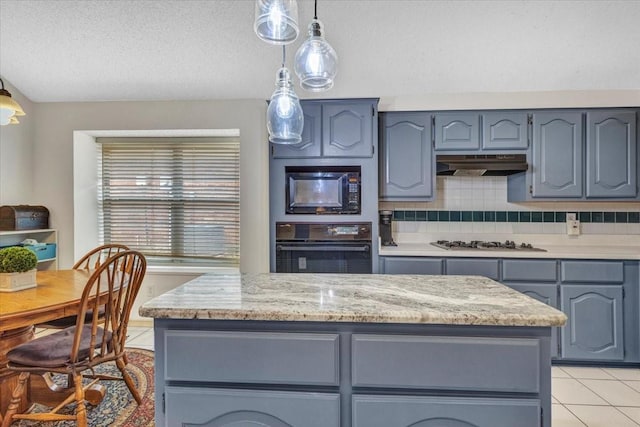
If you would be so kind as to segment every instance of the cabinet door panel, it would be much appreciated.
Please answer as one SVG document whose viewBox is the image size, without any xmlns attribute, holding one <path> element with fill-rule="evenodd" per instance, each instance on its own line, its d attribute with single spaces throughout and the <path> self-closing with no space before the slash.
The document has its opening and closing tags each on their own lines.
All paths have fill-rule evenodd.
<svg viewBox="0 0 640 427">
<path fill-rule="evenodd" d="M 431 145 L 431 124 L 430 115 L 423 113 L 386 113 L 381 116 L 381 128 L 380 179 L 380 198 L 388 200 L 411 199 L 428 200 L 433 199 L 433 163 Z"/>
<path fill-rule="evenodd" d="M 290 392 L 247 390 L 212 389 L 169 386 L 165 388 L 166 402 L 165 427 L 181 426 L 190 427 L 237 427 L 241 426 L 286 427 L 306 426 L 311 427 L 340 427 L 340 403 L 338 394 L 324 393 Z"/>
<path fill-rule="evenodd" d="M 528 147 L 527 126 L 527 113 L 520 113 L 496 112 L 494 113 L 484 113 L 482 116 L 483 119 L 482 124 L 483 133 L 482 146 L 485 149 L 525 149 Z"/>
<path fill-rule="evenodd" d="M 272 154 L 273 158 L 297 158 L 320 157 L 321 153 L 321 106 L 317 104 L 306 104 L 302 102 L 304 118 L 304 126 L 302 136 L 302 141 L 298 144 L 271 144 L 272 148 Z"/>
<path fill-rule="evenodd" d="M 536 399 L 498 399 L 390 396 L 353 395 L 353 427 L 515 427 L 540 427 L 540 402 Z"/>
<path fill-rule="evenodd" d="M 372 129 L 374 107 L 369 103 L 355 103 L 351 104 L 338 103 L 322 105 L 322 126 L 323 130 L 322 141 L 323 157 L 369 157 L 373 156 Z"/>
<path fill-rule="evenodd" d="M 588 112 L 587 117 L 587 197 L 628 197 L 635 198 L 637 194 L 636 117 L 635 112 L 619 113 L 603 112 Z"/>
<path fill-rule="evenodd" d="M 480 148 L 479 139 L 479 114 L 475 113 L 459 113 L 455 114 L 436 114 L 435 119 L 435 150 L 477 150 Z"/>
<path fill-rule="evenodd" d="M 582 177 L 582 115 L 578 113 L 535 113 L 533 117 L 533 132 L 532 197 L 581 197 L 583 192 Z"/>
<path fill-rule="evenodd" d="M 623 360 L 624 356 L 623 315 L 623 307 L 622 286 L 616 285 L 601 286 L 591 285 L 561 285 L 561 301 L 562 311 L 567 314 L 568 320 L 562 331 L 562 357 L 570 359 L 605 360 Z"/>
<path fill-rule="evenodd" d="M 559 308 L 558 303 L 558 289 L 556 284 L 521 283 L 515 284 L 509 283 L 508 286 L 528 296 L 555 308 Z M 559 327 L 553 327 L 551 331 L 551 357 L 556 358 L 559 356 L 558 347 L 559 342 L 558 341 Z"/>
</svg>

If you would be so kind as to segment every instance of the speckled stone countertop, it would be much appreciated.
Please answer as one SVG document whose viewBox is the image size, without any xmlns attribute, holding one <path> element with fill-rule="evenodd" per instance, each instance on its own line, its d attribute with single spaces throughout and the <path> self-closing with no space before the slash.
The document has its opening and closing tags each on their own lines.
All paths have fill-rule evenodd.
<svg viewBox="0 0 640 427">
<path fill-rule="evenodd" d="M 147 302 L 140 307 L 139 314 L 144 317 L 190 319 L 347 322 L 514 326 L 560 326 L 566 322 L 566 316 L 561 312 L 490 279 L 478 276 L 449 276 L 350 274 L 283 274 L 275 273 L 253 274 L 205 274 Z"/>
<path fill-rule="evenodd" d="M 379 256 L 408 256 L 441 257 L 508 258 L 555 259 L 602 259 L 625 260 L 640 260 L 640 246 L 628 246 L 602 245 L 596 246 L 574 245 L 539 245 L 546 251 L 490 250 L 449 250 L 436 247 L 428 243 L 398 243 L 397 247 L 389 246 L 380 247 Z"/>
</svg>

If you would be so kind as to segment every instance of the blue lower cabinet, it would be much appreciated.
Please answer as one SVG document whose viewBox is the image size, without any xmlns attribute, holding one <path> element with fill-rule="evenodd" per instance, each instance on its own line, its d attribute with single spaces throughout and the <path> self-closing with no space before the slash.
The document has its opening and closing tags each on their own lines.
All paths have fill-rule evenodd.
<svg viewBox="0 0 640 427">
<path fill-rule="evenodd" d="M 515 399 L 463 398 L 396 396 L 353 395 L 353 427 L 516 427 L 541 427 L 541 408 L 540 401 L 536 399 Z"/>
<path fill-rule="evenodd" d="M 524 294 L 550 306 L 558 309 L 558 288 L 557 284 L 521 283 L 515 284 L 509 283 L 508 286 Z M 561 328 L 555 327 L 552 328 L 551 343 L 551 357 L 556 359 L 559 355 L 558 330 Z"/>
<path fill-rule="evenodd" d="M 166 408 L 165 427 L 181 426 L 188 427 L 230 427 L 249 426 L 272 427 L 340 427 L 340 400 L 338 394 L 324 393 L 218 389 L 190 387 L 171 387 L 165 387 L 165 402 Z"/>
<path fill-rule="evenodd" d="M 562 331 L 562 357 L 571 359 L 620 361 L 624 360 L 623 301 L 623 287 L 619 285 L 561 285 L 561 299 L 562 311 L 567 314 L 568 320 Z"/>
</svg>

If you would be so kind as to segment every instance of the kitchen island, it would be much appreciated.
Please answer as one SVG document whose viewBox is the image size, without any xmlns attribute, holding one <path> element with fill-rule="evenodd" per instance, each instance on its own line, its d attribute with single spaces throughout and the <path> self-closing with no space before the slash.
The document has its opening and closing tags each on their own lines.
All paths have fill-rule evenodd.
<svg viewBox="0 0 640 427">
<path fill-rule="evenodd" d="M 475 276 L 295 274 L 206 274 L 142 305 L 140 315 L 154 318 L 156 361 L 156 426 L 194 425 L 221 426 L 257 424 L 272 427 L 403 427 L 407 426 L 490 427 L 551 426 L 551 378 L 550 345 L 551 327 L 565 324 L 565 314 L 490 279 Z"/>
</svg>

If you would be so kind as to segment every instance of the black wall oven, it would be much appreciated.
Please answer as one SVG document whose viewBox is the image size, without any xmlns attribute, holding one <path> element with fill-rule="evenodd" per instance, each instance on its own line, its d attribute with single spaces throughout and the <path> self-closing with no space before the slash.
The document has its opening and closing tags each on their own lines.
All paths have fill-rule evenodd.
<svg viewBox="0 0 640 427">
<path fill-rule="evenodd" d="M 286 166 L 285 171 L 285 204 L 285 213 L 290 214 L 361 214 L 361 166 Z"/>
<path fill-rule="evenodd" d="M 372 255 L 371 222 L 365 223 L 276 223 L 276 272 L 292 273 L 372 273 Z"/>
</svg>

